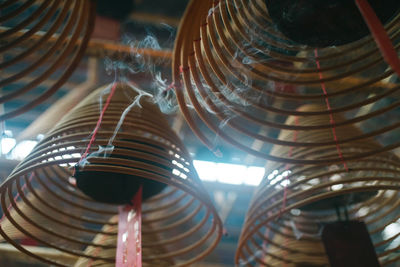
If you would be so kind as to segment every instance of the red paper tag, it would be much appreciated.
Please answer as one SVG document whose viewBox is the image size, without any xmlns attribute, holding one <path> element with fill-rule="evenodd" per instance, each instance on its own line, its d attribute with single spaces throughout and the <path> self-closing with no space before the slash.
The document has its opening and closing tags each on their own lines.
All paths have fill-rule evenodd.
<svg viewBox="0 0 400 267">
<path fill-rule="evenodd" d="M 374 247 L 371 240 L 366 226 L 364 222 L 354 221 L 340 221 L 328 224 L 324 228 L 322 234 L 322 238 L 329 260 L 331 267 L 380 267 Z"/>
<path fill-rule="evenodd" d="M 140 188 L 134 197 L 132 201 L 132 205 L 120 206 L 119 209 L 118 237 L 116 257 L 116 267 L 141 267 L 142 265 L 141 231 L 141 226 L 142 220 L 141 216 L 142 186 Z"/>
</svg>

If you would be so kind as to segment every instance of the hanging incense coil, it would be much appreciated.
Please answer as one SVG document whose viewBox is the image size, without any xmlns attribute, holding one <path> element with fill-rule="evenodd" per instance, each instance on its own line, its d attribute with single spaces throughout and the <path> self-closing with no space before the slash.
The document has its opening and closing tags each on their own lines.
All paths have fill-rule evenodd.
<svg viewBox="0 0 400 267">
<path fill-rule="evenodd" d="M 21 1 L 4 1 L 0 5 L 1 12 L 0 17 L 1 30 L 0 35 L 1 72 L 0 83 L 1 92 L 0 99 L 0 104 L 6 104 L 6 111 L 0 115 L 0 121 L 16 116 L 35 107 L 55 93 L 69 78 L 82 58 L 94 27 L 95 11 L 93 1 L 51 1 L 47 0 Z M 13 101 L 23 101 L 28 103 L 22 105 L 8 104 Z M 36 34 L 40 38 L 30 39 Z M 42 90 L 44 85 L 47 90 Z M 52 41 L 55 37 L 56 41 Z"/>
<path fill-rule="evenodd" d="M 4 218 L 1 224 L 0 233 L 4 240 L 8 242 L 24 253 L 48 263 L 59 266 L 71 266 L 44 256 L 31 253 L 29 247 L 21 245 L 20 240 L 28 238 L 35 241 L 40 246 L 48 247 L 69 255 L 74 255 L 81 260 L 87 259 L 104 263 L 115 263 L 115 256 L 105 253 L 93 254 L 93 250 L 102 251 L 115 249 L 115 243 L 103 243 L 97 240 L 100 234 L 115 240 L 117 233 L 115 229 L 117 223 L 111 220 L 118 212 L 118 206 L 93 200 L 73 185 L 73 172 L 77 163 L 81 172 L 115 173 L 108 178 L 114 179 L 121 174 L 168 185 L 163 191 L 147 199 L 142 205 L 142 251 L 159 251 L 150 255 L 143 254 L 143 263 L 155 267 L 154 262 L 174 262 L 176 266 L 186 266 L 206 256 L 218 244 L 222 231 L 221 222 L 192 164 L 188 153 L 177 136 L 170 128 L 165 117 L 148 97 L 141 97 L 140 107 L 136 104 L 131 105 L 138 95 L 132 88 L 119 84 L 102 119 L 101 125 L 85 159 L 81 160 L 99 116 L 99 112 L 110 92 L 105 87 L 95 91 L 62 119 L 18 166 L 0 188 L 0 201 Z M 128 107 L 125 117 L 111 144 L 110 142 L 123 112 Z M 143 182 L 143 194 L 148 190 Z M 98 186 L 94 175 L 93 186 Z M 103 154 L 98 151 L 105 151 L 109 154 Z"/>
<path fill-rule="evenodd" d="M 258 187 L 247 215 L 236 256 L 237 263 L 251 259 L 253 263 L 258 262 L 265 266 L 280 266 L 284 263 L 296 264 L 298 259 L 305 259 L 310 263 L 320 263 L 324 256 L 320 249 L 303 250 L 308 247 L 323 247 L 321 240 L 321 229 L 325 223 L 346 219 L 364 221 L 367 225 L 382 267 L 400 259 L 400 255 L 395 253 L 398 248 L 398 238 L 400 234 L 400 227 L 396 227 L 400 218 L 400 167 L 398 157 L 389 152 L 385 152 L 358 160 L 347 161 L 352 155 L 370 149 L 378 149 L 381 145 L 370 138 L 342 145 L 338 147 L 326 146 L 306 149 L 294 147 L 290 148 L 274 147 L 270 153 L 275 156 L 286 155 L 308 159 L 326 159 L 337 153 L 342 153 L 342 162 L 336 164 L 306 165 L 295 165 L 273 162 L 267 165 L 268 174 Z M 312 132 L 298 131 L 296 140 L 322 142 L 332 137 L 332 130 L 326 129 Z M 289 117 L 286 122 L 289 126 L 296 122 L 302 125 L 311 126 L 327 119 L 327 114 L 305 118 Z M 354 126 L 336 128 L 337 139 L 356 136 L 361 132 Z M 282 131 L 279 137 L 284 140 L 293 140 L 292 131 Z M 306 105 L 298 109 L 302 111 L 311 111 L 321 108 L 320 106 Z M 343 121 L 343 117 L 337 116 L 333 119 L 339 123 Z M 275 237 L 281 239 L 285 242 L 276 241 Z"/>
<path fill-rule="evenodd" d="M 350 139 L 339 140 L 339 144 L 372 137 L 383 141 L 383 146 L 378 149 L 363 153 L 352 154 L 355 159 L 400 147 L 400 143 L 395 137 L 400 125 L 395 118 L 400 103 L 398 95 L 400 84 L 393 71 L 384 61 L 377 46 L 370 35 L 347 45 L 317 49 L 292 42 L 279 32 L 269 17 L 265 3 L 261 0 L 242 1 L 238 0 L 204 1 L 192 0 L 189 5 L 180 26 L 174 50 L 173 73 L 177 99 L 181 110 L 193 131 L 205 144 L 209 149 L 217 151 L 220 140 L 227 142 L 256 157 L 288 163 L 307 164 L 316 164 L 321 162 L 289 157 L 286 155 L 274 156 L 269 153 L 272 146 L 310 148 L 324 145 L 310 140 L 306 143 L 292 140 L 282 140 L 277 137 L 281 130 L 300 131 L 309 131 L 311 135 L 314 130 L 333 128 L 335 123 L 328 120 L 312 126 L 284 124 L 289 116 L 305 117 L 320 115 L 339 114 L 345 116 L 346 120 L 335 126 L 351 127 L 355 124 L 364 131 Z M 399 23 L 400 18 L 398 14 L 386 24 L 386 31 L 398 52 L 400 48 Z M 299 111 L 298 107 L 304 104 L 319 104 L 325 107 L 312 111 Z M 341 158 L 334 156 L 327 161 L 339 162 Z M 330 139 L 330 144 L 334 144 L 334 140 Z"/>
</svg>

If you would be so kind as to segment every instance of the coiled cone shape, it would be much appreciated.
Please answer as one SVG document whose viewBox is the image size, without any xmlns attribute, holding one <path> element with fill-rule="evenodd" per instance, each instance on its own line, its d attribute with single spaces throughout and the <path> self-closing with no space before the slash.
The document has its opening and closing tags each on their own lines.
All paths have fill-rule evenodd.
<svg viewBox="0 0 400 267">
<path fill-rule="evenodd" d="M 315 164 L 307 159 L 292 158 L 287 155 L 272 155 L 270 151 L 272 146 L 293 146 L 305 148 L 322 145 L 311 140 L 306 144 L 300 141 L 284 140 L 278 137 L 281 130 L 293 131 L 327 129 L 332 127 L 329 119 L 312 127 L 299 124 L 288 125 L 285 121 L 290 116 L 306 117 L 313 115 L 345 115 L 346 119 L 341 125 L 356 125 L 364 130 L 353 136 L 353 141 L 373 137 L 384 141 L 380 151 L 374 150 L 369 152 L 377 154 L 382 150 L 390 150 L 400 146 L 397 136 L 399 132 L 398 111 L 400 100 L 398 95 L 399 83 L 397 77 L 384 61 L 376 45 L 370 35 L 357 41 L 341 46 L 328 47 L 319 49 L 294 43 L 281 34 L 270 17 L 264 0 L 229 0 L 213 1 L 191 0 L 180 26 L 175 44 L 173 68 L 177 99 L 182 113 L 195 134 L 212 150 L 218 150 L 215 136 L 258 158 L 296 164 Z M 386 30 L 398 52 L 400 39 L 399 22 L 400 16 L 397 11 L 395 18 L 389 20 L 386 26 Z M 305 104 L 325 105 L 317 111 L 299 111 L 298 107 Z M 361 152 L 352 156 L 359 159 L 367 156 Z M 335 156 L 329 160 L 340 162 L 340 157 Z M 316 3 L 322 1 L 306 1 Z"/>
<path fill-rule="evenodd" d="M 83 56 L 94 26 L 95 14 L 94 1 L 74 1 L 62 0 L 58 1 L 46 0 L 16 1 L 3 1 L 0 5 L 1 14 L 0 19 L 0 68 L 1 72 L 0 85 L 1 91 L 0 100 L 1 104 L 17 101 L 24 101 L 24 105 L 7 104 L 5 112 L 0 115 L 0 121 L 16 116 L 31 109 L 51 96 L 66 82 L 78 65 Z M 44 85 L 47 90 L 42 90 Z"/>
<path fill-rule="evenodd" d="M 377 149 L 381 146 L 371 138 L 338 145 L 304 149 L 295 147 L 289 148 L 273 147 L 271 155 L 287 155 L 321 161 L 320 165 L 295 165 L 279 163 L 270 163 L 267 167 L 267 174 L 257 189 L 246 217 L 236 256 L 236 263 L 250 261 L 252 265 L 258 262 L 265 266 L 282 266 L 285 262 L 297 266 L 303 260 L 310 264 L 321 264 L 326 258 L 320 235 L 324 223 L 334 222 L 340 219 L 360 220 L 366 223 L 380 261 L 383 266 L 400 259 L 398 254 L 400 230 L 398 222 L 400 217 L 400 169 L 399 158 L 388 152 L 378 154 L 359 160 L 347 160 L 355 154 L 370 149 Z M 334 136 L 331 128 L 312 132 L 299 131 L 294 135 L 288 131 L 282 131 L 279 137 L 285 140 L 297 139 L 303 141 L 323 142 Z M 322 120 L 329 120 L 329 116 L 318 115 L 307 118 L 289 118 L 286 123 L 290 124 L 299 123 L 310 126 L 318 123 Z M 336 128 L 335 135 L 338 140 L 355 136 L 361 131 L 354 126 Z M 338 153 L 342 153 L 342 162 L 337 164 L 323 163 L 324 159 Z M 311 111 L 321 108 L 321 106 L 307 105 L 298 110 L 303 111 Z M 340 115 L 333 118 L 339 123 L 345 120 Z"/>
<path fill-rule="evenodd" d="M 92 251 L 115 250 L 115 243 L 99 241 L 99 236 L 104 236 L 113 240 L 117 237 L 115 216 L 118 212 L 117 205 L 98 202 L 87 196 L 71 183 L 73 170 L 80 160 L 79 167 L 81 172 L 100 172 L 110 173 L 109 180 L 123 174 L 168 185 L 165 190 L 146 200 L 142 206 L 142 238 L 143 262 L 151 266 L 158 266 L 157 262 L 175 262 L 176 266 L 184 266 L 203 258 L 216 246 L 221 236 L 222 230 L 221 222 L 211 202 L 196 173 L 188 153 L 177 136 L 170 128 L 164 115 L 159 111 L 158 107 L 145 97 L 140 100 L 141 107 L 134 105 L 125 111 L 126 115 L 112 143 L 114 150 L 108 150 L 111 146 L 109 142 L 125 109 L 136 99 L 137 93 L 123 85 L 118 85 L 103 118 L 95 140 L 86 158 L 80 162 L 82 154 L 85 150 L 109 91 L 103 88 L 98 89 L 84 100 L 61 120 L 17 167 L 0 188 L 0 203 L 4 217 L 1 222 L 0 233 L 3 239 L 21 251 L 42 261 L 59 266 L 71 265 L 43 254 L 35 254 L 32 247 L 21 245 L 21 240 L 33 239 L 41 246 L 51 248 L 65 255 L 74 256 L 81 261 L 85 259 L 111 264 L 115 262 L 115 255 L 104 253 L 97 254 Z M 93 186 L 96 186 L 96 176 L 93 176 Z M 109 154 L 100 153 L 105 147 Z M 155 254 L 145 254 L 150 250 Z"/>
</svg>

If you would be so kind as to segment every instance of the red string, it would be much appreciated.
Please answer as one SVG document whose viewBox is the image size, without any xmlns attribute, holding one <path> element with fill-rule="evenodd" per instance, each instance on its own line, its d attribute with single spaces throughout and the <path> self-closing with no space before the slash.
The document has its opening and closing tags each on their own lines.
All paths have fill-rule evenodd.
<svg viewBox="0 0 400 267">
<path fill-rule="evenodd" d="M 367 0 L 355 0 L 355 2 L 375 41 L 379 48 L 384 59 L 392 68 L 400 77 L 400 61 L 396 51 L 384 27 L 374 11 L 370 5 Z"/>
<path fill-rule="evenodd" d="M 174 88 L 175 88 L 175 84 L 173 81 L 169 86 L 164 89 L 164 92 L 167 92 Z"/>
<path fill-rule="evenodd" d="M 115 82 L 114 82 L 111 89 L 110 93 L 107 98 L 104 106 L 101 112 L 95 128 L 92 134 L 91 138 L 85 151 L 82 155 L 80 160 L 79 161 L 80 164 L 84 158 L 85 159 L 90 149 L 96 138 L 97 133 L 100 127 L 105 113 L 108 107 L 115 92 L 117 87 L 117 83 Z"/>
<path fill-rule="evenodd" d="M 332 127 L 331 128 L 334 140 L 336 144 L 336 148 L 339 156 L 346 171 L 348 171 L 348 167 L 347 164 L 344 159 L 340 146 L 338 142 L 338 138 L 337 137 L 335 123 L 331 108 L 328 97 L 325 83 L 323 81 L 323 75 L 320 70 L 321 70 L 320 63 L 318 59 L 318 50 L 316 49 L 315 48 L 314 53 L 316 62 L 318 70 L 319 77 L 321 81 L 321 87 L 325 96 L 325 100 L 328 111 L 329 111 L 330 123 Z"/>
<path fill-rule="evenodd" d="M 179 70 L 181 74 L 184 72 L 188 71 L 190 68 L 189 66 L 185 67 L 184 68 L 181 64 L 181 66 L 179 66 Z"/>
</svg>

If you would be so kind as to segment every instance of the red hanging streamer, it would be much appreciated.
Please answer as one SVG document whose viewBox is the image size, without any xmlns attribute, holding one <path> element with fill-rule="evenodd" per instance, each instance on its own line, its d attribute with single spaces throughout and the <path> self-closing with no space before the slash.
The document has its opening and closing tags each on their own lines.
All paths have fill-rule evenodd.
<svg viewBox="0 0 400 267">
<path fill-rule="evenodd" d="M 117 248 L 116 257 L 116 267 L 141 267 L 142 265 L 141 229 L 142 219 L 142 213 L 141 209 L 142 199 L 142 185 L 132 200 L 132 205 L 120 206 L 119 209 L 118 236 Z"/>
<path fill-rule="evenodd" d="M 392 68 L 400 77 L 400 61 L 396 51 L 384 27 L 374 11 L 370 5 L 367 0 L 354 0 L 375 41 L 379 48 L 384 59 Z"/>
</svg>

